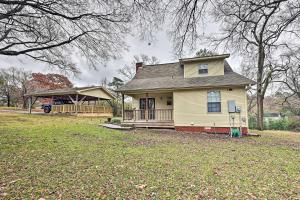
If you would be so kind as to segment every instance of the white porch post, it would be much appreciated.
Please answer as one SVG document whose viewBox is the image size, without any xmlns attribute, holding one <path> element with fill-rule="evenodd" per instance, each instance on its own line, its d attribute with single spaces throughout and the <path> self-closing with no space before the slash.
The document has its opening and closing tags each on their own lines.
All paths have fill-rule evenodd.
<svg viewBox="0 0 300 200">
<path fill-rule="evenodd" d="M 122 92 L 122 119 L 124 122 L 124 114 L 125 116 L 124 107 L 124 95 Z"/>
<path fill-rule="evenodd" d="M 146 97 L 145 108 L 146 106 L 145 113 L 145 118 L 147 122 L 148 120 L 148 93 L 146 93 Z"/>
<path fill-rule="evenodd" d="M 75 108 L 76 115 L 78 112 L 78 94 L 76 94 Z"/>
</svg>

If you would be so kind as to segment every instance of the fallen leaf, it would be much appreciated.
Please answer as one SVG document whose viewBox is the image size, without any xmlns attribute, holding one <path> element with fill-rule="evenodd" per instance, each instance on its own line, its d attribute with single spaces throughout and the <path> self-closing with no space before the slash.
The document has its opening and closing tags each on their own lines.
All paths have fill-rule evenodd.
<svg viewBox="0 0 300 200">
<path fill-rule="evenodd" d="M 22 180 L 20 179 L 15 179 L 17 180 L 10 181 L 9 184 L 12 184 L 16 182 Z"/>
<path fill-rule="evenodd" d="M 142 184 L 134 186 L 138 189 L 142 190 L 143 189 L 148 185 L 145 184 Z"/>
</svg>

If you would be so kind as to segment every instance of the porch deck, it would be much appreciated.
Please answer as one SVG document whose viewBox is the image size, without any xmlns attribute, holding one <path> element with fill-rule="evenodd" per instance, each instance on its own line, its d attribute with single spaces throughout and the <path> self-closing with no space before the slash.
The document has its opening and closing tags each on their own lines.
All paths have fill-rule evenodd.
<svg viewBox="0 0 300 200">
<path fill-rule="evenodd" d="M 174 128 L 173 111 L 173 109 L 149 109 L 151 110 L 146 109 L 142 110 L 124 110 L 123 119 L 123 120 L 122 124 L 129 125 L 134 125 L 135 127 L 164 128 Z"/>
<path fill-rule="evenodd" d="M 124 125 L 133 125 L 134 127 L 141 128 L 159 128 L 174 129 L 175 127 L 174 128 L 174 123 L 173 121 L 167 122 L 162 122 L 156 121 L 158 122 L 152 121 L 144 122 L 140 121 L 136 122 L 138 121 L 134 122 L 125 121 L 121 123 Z"/>
</svg>

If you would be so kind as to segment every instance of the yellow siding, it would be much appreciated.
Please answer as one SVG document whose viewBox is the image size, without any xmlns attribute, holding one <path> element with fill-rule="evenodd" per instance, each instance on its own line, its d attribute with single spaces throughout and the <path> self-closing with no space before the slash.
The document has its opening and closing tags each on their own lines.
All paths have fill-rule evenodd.
<svg viewBox="0 0 300 200">
<path fill-rule="evenodd" d="M 171 109 L 174 107 L 171 105 L 167 105 L 167 97 L 171 97 L 173 96 L 172 93 L 149 93 L 148 96 L 148 98 L 155 98 L 155 108 L 158 109 Z M 138 94 L 134 95 L 130 95 L 134 98 L 132 100 L 133 104 L 133 108 L 138 109 L 139 109 L 139 99 L 142 98 L 146 98 L 146 94 Z"/>
<path fill-rule="evenodd" d="M 196 126 L 213 127 L 214 125 L 217 127 L 229 127 L 229 115 L 227 105 L 227 100 L 235 100 L 237 106 L 241 106 L 241 117 L 246 119 L 246 123 L 242 122 L 242 126 L 248 126 L 247 121 L 247 105 L 246 92 L 244 88 L 233 88 L 232 92 L 225 89 L 212 89 L 215 90 L 219 90 L 221 93 L 221 113 L 208 113 L 207 108 L 207 95 L 208 89 L 189 90 L 183 91 L 176 91 L 173 93 L 174 115 L 174 120 L 175 126 Z M 235 114 L 235 122 L 236 126 L 239 126 L 239 114 Z"/>
<path fill-rule="evenodd" d="M 224 75 L 224 60 L 222 59 L 218 59 L 220 60 L 210 60 L 206 61 L 196 62 L 185 63 L 184 66 L 184 77 L 187 78 L 196 77 L 211 76 Z M 198 65 L 201 64 L 208 64 L 208 74 L 203 75 L 199 75 L 198 72 Z"/>
<path fill-rule="evenodd" d="M 81 92 L 80 93 L 80 94 L 90 96 L 92 96 L 105 99 L 113 99 L 104 91 L 102 91 L 104 90 L 99 88 L 97 89 L 89 90 Z"/>
</svg>

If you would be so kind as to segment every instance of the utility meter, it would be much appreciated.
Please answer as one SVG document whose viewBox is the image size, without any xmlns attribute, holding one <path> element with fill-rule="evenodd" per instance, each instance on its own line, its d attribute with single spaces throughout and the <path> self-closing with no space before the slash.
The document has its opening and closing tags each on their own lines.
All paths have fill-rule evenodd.
<svg viewBox="0 0 300 200">
<path fill-rule="evenodd" d="M 234 100 L 228 100 L 228 112 L 231 113 L 235 113 L 236 111 L 236 105 Z"/>
<path fill-rule="evenodd" d="M 241 111 L 241 107 L 240 106 L 236 106 L 236 110 L 235 108 L 236 113 L 240 113 Z"/>
</svg>

